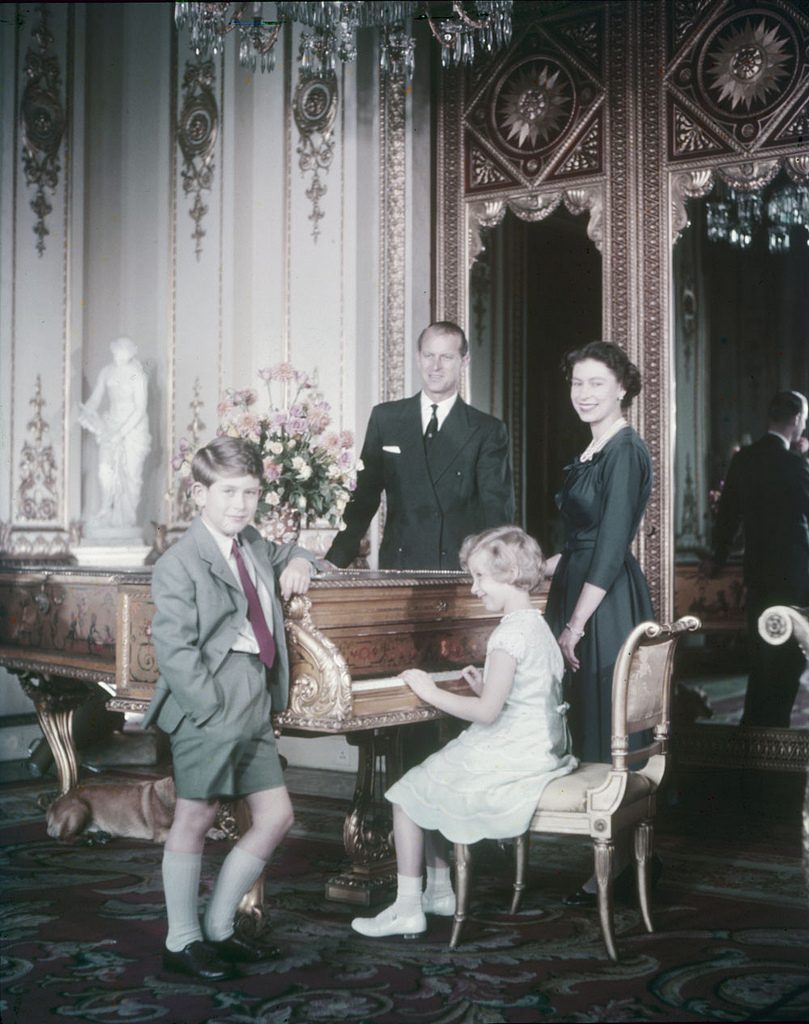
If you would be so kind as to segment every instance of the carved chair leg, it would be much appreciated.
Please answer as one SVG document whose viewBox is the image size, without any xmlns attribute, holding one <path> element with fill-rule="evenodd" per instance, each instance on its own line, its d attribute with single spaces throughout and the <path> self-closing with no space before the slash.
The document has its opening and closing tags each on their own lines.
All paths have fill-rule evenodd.
<svg viewBox="0 0 809 1024">
<path fill-rule="evenodd" d="M 614 937 L 613 918 L 612 883 L 612 874 L 614 855 L 614 847 L 612 841 L 603 841 L 595 840 L 594 845 L 594 856 L 596 880 L 598 889 L 597 897 L 599 916 L 603 939 L 610 959 L 617 962 L 618 958 Z"/>
<path fill-rule="evenodd" d="M 636 865 L 638 898 L 642 916 L 646 930 L 651 933 L 654 929 L 651 913 L 650 888 L 650 870 L 654 839 L 653 824 L 651 820 L 642 820 L 636 827 L 634 834 L 634 849 Z"/>
<path fill-rule="evenodd" d="M 515 915 L 518 911 L 526 884 L 525 882 L 530 840 L 530 832 L 525 832 L 514 840 L 515 867 L 515 877 L 512 902 L 510 910 L 511 915 Z"/>
<path fill-rule="evenodd" d="M 456 885 L 456 906 L 449 947 L 455 949 L 459 941 L 463 925 L 467 917 L 470 891 L 471 855 L 468 845 L 456 843 L 454 847 L 455 853 Z"/>
</svg>

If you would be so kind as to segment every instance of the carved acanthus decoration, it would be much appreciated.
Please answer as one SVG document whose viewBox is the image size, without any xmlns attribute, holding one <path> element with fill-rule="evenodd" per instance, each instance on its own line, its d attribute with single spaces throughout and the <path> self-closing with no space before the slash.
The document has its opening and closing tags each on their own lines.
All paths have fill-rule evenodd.
<svg viewBox="0 0 809 1024">
<path fill-rule="evenodd" d="M 713 152 L 721 151 L 722 147 L 691 117 L 675 104 L 672 113 L 673 150 L 676 155 L 698 155 Z"/>
<path fill-rule="evenodd" d="M 41 414 L 46 401 L 42 395 L 41 378 L 38 374 L 33 397 L 28 401 L 35 409 L 34 417 L 26 425 L 32 438 L 23 445 L 20 463 L 20 481 L 17 492 L 17 505 L 19 518 L 28 521 L 48 521 L 56 519 L 59 501 L 57 481 L 57 465 L 52 445 L 44 441 L 50 427 Z"/>
<path fill-rule="evenodd" d="M 678 172 L 671 176 L 671 244 L 673 245 L 681 233 L 688 225 L 686 203 L 689 198 L 699 198 L 709 194 L 714 185 L 714 173 L 708 169 Z"/>
<path fill-rule="evenodd" d="M 603 243 L 602 215 L 603 209 L 603 191 L 599 186 L 580 188 L 515 196 L 506 200 L 489 200 L 469 204 L 469 224 L 468 255 L 470 268 L 485 247 L 480 234 L 481 228 L 493 228 L 503 220 L 508 208 L 520 219 L 528 222 L 537 222 L 549 217 L 562 203 L 573 215 L 590 212 L 587 228 L 588 236 L 600 251 Z"/>
<path fill-rule="evenodd" d="M 580 142 L 575 147 L 568 158 L 560 165 L 559 174 L 566 175 L 590 173 L 598 170 L 600 165 L 601 122 L 596 120 Z"/>
<path fill-rule="evenodd" d="M 331 641 L 318 630 L 311 617 L 311 601 L 305 597 L 299 596 L 292 599 L 286 610 L 286 623 L 291 659 L 290 703 L 286 711 L 275 719 L 279 726 L 294 726 L 297 721 L 318 718 L 338 722 L 350 717 L 352 709 L 351 686 L 351 675 L 343 655 Z"/>
<path fill-rule="evenodd" d="M 809 181 L 809 154 L 801 154 L 793 156 L 787 158 L 785 162 L 785 170 L 792 181 L 796 183 L 804 183 Z"/>
<path fill-rule="evenodd" d="M 59 182 L 60 165 L 59 152 L 66 125 L 66 115 L 60 96 L 60 71 L 57 59 L 51 50 L 54 39 L 47 26 L 48 12 L 46 3 L 37 7 L 40 21 L 33 34 L 39 49 L 28 48 L 24 68 L 26 84 L 21 100 L 20 115 L 22 134 L 22 163 L 27 186 L 35 186 L 36 192 L 30 206 L 37 218 L 33 230 L 37 238 L 36 248 L 40 258 L 45 252 L 45 236 L 50 233 L 44 221 L 53 208 L 46 195 L 46 189 L 53 194 Z"/>
<path fill-rule="evenodd" d="M 741 191 L 760 191 L 775 178 L 780 169 L 781 163 L 778 159 L 772 160 L 748 162 L 736 165 L 724 165 L 716 168 L 717 174 L 730 186 Z"/>
<path fill-rule="evenodd" d="M 335 142 L 333 128 L 337 107 L 337 83 L 334 74 L 318 77 L 302 73 L 293 98 L 293 113 L 300 136 L 297 150 L 301 175 L 311 174 L 311 180 L 305 194 L 313 206 L 308 219 L 313 222 L 312 235 L 315 243 L 320 233 L 319 222 L 325 215 L 319 204 L 327 190 L 320 173 L 327 174 L 333 158 Z"/>
<path fill-rule="evenodd" d="M 484 186 L 507 181 L 506 177 L 490 158 L 485 155 L 479 148 L 472 147 L 470 155 L 470 162 L 472 182 L 473 186 Z"/>
<path fill-rule="evenodd" d="M 194 198 L 189 214 L 196 225 L 191 236 L 195 242 L 195 253 L 199 261 L 202 251 L 202 240 L 206 233 L 202 226 L 202 222 L 209 209 L 202 199 L 203 192 L 210 192 L 213 182 L 214 164 L 213 160 L 219 127 L 219 113 L 213 89 L 216 72 L 214 62 L 209 60 L 198 63 L 186 62 L 182 85 L 183 93 L 183 103 L 177 129 L 177 139 L 183 158 L 181 173 L 184 193 Z"/>
<path fill-rule="evenodd" d="M 679 45 L 697 24 L 705 10 L 712 5 L 713 0 L 673 0 L 671 7 L 671 15 L 673 26 L 673 34 L 675 45 Z"/>
</svg>

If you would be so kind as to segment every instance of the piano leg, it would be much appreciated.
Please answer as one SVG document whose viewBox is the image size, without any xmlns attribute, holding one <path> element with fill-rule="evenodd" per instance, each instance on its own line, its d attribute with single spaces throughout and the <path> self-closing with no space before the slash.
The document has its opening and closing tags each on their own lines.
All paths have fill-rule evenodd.
<svg viewBox="0 0 809 1024">
<path fill-rule="evenodd" d="M 72 732 L 72 720 L 75 709 L 88 698 L 88 687 L 71 679 L 53 678 L 48 674 L 36 675 L 21 671 L 18 676 L 24 691 L 33 701 L 41 729 L 52 751 L 56 765 L 59 782 L 59 793 L 64 794 L 78 783 L 78 760 Z"/>
<path fill-rule="evenodd" d="M 392 814 L 382 793 L 401 773 L 401 756 L 400 729 L 384 729 L 346 735 L 347 742 L 358 747 L 358 770 L 352 805 L 345 819 L 343 831 L 344 846 L 351 863 L 350 870 L 328 880 L 326 884 L 326 899 L 368 906 L 387 897 L 395 881 L 396 860 L 391 838 Z M 380 768 L 382 755 L 385 757 L 385 770 Z"/>
</svg>

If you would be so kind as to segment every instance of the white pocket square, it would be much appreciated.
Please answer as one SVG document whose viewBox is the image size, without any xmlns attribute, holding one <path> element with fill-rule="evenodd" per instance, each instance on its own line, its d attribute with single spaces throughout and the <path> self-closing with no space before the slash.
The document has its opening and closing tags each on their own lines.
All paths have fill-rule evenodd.
<svg viewBox="0 0 809 1024">
<path fill-rule="evenodd" d="M 382 451 L 397 454 L 401 454 L 401 448 L 397 445 L 385 445 L 382 447 Z"/>
</svg>

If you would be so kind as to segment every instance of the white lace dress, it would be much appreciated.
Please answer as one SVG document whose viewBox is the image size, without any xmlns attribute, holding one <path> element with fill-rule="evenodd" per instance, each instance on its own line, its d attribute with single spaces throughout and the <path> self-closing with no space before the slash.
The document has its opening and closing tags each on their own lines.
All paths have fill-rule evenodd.
<svg viewBox="0 0 809 1024">
<path fill-rule="evenodd" d="M 400 806 L 421 828 L 440 831 L 451 842 L 470 844 L 484 838 L 500 839 L 518 836 L 526 830 L 546 783 L 573 771 L 579 763 L 571 754 L 565 715 L 568 705 L 562 701 L 563 658 L 554 637 L 540 612 L 530 608 L 505 615 L 488 640 L 484 684 L 488 669 L 488 653 L 502 649 L 517 661 L 512 689 L 497 719 L 491 724 L 472 723 L 462 734 L 408 772 L 385 793 L 387 799 Z"/>
</svg>

